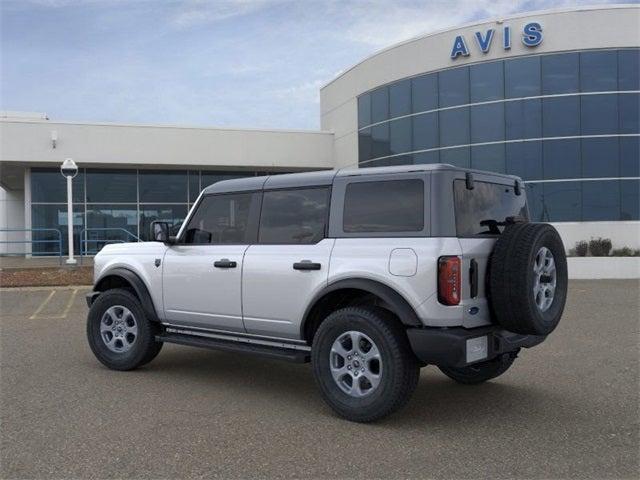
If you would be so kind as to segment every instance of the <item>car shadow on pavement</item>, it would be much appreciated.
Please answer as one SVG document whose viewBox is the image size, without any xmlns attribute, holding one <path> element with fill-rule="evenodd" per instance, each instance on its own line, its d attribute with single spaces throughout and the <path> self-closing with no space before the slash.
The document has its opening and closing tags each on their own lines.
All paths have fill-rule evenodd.
<svg viewBox="0 0 640 480">
<path fill-rule="evenodd" d="M 281 400 L 291 407 L 312 410 L 316 414 L 328 418 L 337 418 L 322 402 L 309 364 L 295 364 L 274 360 L 217 351 L 185 348 L 167 345 L 157 358 L 147 366 L 132 373 L 145 376 L 146 381 L 150 375 L 157 376 L 161 383 L 187 385 L 205 396 L 223 389 L 240 399 L 253 396 L 267 402 Z M 389 428 L 419 428 L 460 423 L 470 417 L 469 411 L 474 413 L 472 422 L 526 418 L 545 415 L 549 406 L 561 402 L 556 393 L 542 386 L 538 388 L 519 376 L 509 379 L 509 374 L 481 385 L 472 386 L 460 385 L 445 377 L 433 365 L 422 369 L 420 381 L 408 405 L 396 414 L 375 424 Z"/>
</svg>

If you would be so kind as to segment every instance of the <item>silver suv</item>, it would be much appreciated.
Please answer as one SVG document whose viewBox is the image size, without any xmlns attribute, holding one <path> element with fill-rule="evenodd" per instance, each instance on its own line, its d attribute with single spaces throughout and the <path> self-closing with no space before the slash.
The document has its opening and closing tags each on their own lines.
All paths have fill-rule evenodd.
<svg viewBox="0 0 640 480">
<path fill-rule="evenodd" d="M 537 346 L 557 326 L 563 310 L 567 292 L 567 269 L 563 243 L 552 225 L 529 222 L 524 186 L 518 177 L 462 169 L 446 165 L 354 169 L 246 178 L 219 182 L 204 189 L 175 237 L 169 235 L 171 226 L 160 221 L 152 224 L 154 242 L 107 245 L 95 258 L 94 287 L 88 298 L 87 336 L 94 355 L 109 368 L 128 371 L 152 361 L 165 342 L 260 355 L 297 362 L 311 362 L 322 397 L 340 416 L 365 423 L 386 416 L 406 403 L 417 385 L 420 368 L 432 363 L 455 381 L 473 385 L 501 375 L 512 365 L 521 347 Z"/>
</svg>

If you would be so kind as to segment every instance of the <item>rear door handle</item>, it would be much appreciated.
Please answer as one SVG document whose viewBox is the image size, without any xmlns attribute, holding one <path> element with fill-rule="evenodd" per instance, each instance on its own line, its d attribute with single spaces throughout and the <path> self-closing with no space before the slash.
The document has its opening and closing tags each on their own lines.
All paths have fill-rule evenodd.
<svg viewBox="0 0 640 480">
<path fill-rule="evenodd" d="M 237 262 L 233 261 L 228 260 L 230 259 L 222 259 L 214 262 L 214 267 L 219 268 L 237 268 Z"/>
<path fill-rule="evenodd" d="M 321 264 L 319 263 L 315 263 L 308 260 L 302 260 L 304 261 L 297 262 L 293 264 L 293 268 L 296 270 L 320 270 L 321 268 Z"/>
</svg>

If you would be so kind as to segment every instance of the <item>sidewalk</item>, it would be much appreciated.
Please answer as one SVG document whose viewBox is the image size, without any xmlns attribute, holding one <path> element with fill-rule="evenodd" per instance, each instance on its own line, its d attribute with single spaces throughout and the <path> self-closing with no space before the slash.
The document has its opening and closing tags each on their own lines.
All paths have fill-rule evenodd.
<svg viewBox="0 0 640 480">
<path fill-rule="evenodd" d="M 74 268 L 65 264 L 67 257 L 62 257 L 62 261 L 60 261 L 59 257 L 52 257 L 36 256 L 32 257 L 18 256 L 0 256 L 0 269 L 17 268 L 21 269 L 30 268 L 57 267 Z M 93 257 L 82 257 L 82 265 L 79 257 L 76 257 L 78 267 L 83 266 L 93 267 Z"/>
</svg>

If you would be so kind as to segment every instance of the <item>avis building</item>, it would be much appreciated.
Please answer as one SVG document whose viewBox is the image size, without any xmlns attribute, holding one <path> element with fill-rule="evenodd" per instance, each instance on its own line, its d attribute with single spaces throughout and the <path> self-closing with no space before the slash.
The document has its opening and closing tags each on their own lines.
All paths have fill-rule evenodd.
<svg viewBox="0 0 640 480">
<path fill-rule="evenodd" d="M 57 167 L 65 157 L 72 157 L 81 168 L 74 182 L 74 221 L 78 243 L 81 235 L 118 240 L 147 237 L 150 221 L 160 219 L 179 224 L 203 187 L 219 180 L 241 176 L 344 167 L 348 165 L 383 166 L 407 164 L 442 163 L 519 175 L 526 181 L 532 219 L 555 223 L 568 247 L 576 241 L 598 236 L 611 237 L 615 246 L 640 247 L 640 7 L 631 5 L 602 8 L 587 8 L 533 13 L 461 27 L 415 38 L 379 52 L 347 70 L 321 89 L 321 131 L 243 130 L 150 125 L 94 124 L 50 120 L 45 117 L 6 113 L 0 124 L 1 205 L 0 229 L 57 229 L 66 230 L 66 189 Z M 46 254 L 56 248 L 52 243 L 24 244 L 25 253 Z M 47 237 L 51 232 L 0 233 L 34 239 Z"/>
</svg>

